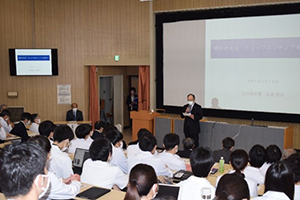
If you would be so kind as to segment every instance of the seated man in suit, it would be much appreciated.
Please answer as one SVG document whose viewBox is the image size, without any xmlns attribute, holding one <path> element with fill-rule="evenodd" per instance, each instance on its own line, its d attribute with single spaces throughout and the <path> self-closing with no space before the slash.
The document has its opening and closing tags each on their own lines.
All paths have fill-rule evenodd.
<svg viewBox="0 0 300 200">
<path fill-rule="evenodd" d="M 83 116 L 82 111 L 78 110 L 78 106 L 77 103 L 72 103 L 71 106 L 72 109 L 67 112 L 66 117 L 66 121 L 83 121 Z"/>
<path fill-rule="evenodd" d="M 27 141 L 29 138 L 27 131 L 26 125 L 27 126 L 31 123 L 30 119 L 31 121 L 32 115 L 30 113 L 26 112 L 25 112 L 23 113 L 22 113 L 21 117 L 21 121 L 17 124 L 15 126 L 11 131 L 10 133 L 18 136 L 22 138 L 22 141 Z"/>
<path fill-rule="evenodd" d="M 223 138 L 222 145 L 222 149 L 218 150 L 216 150 L 212 153 L 214 153 L 214 160 L 215 162 L 219 162 L 220 158 L 223 157 L 225 161 L 226 165 L 227 164 L 229 163 L 229 159 L 235 144 L 235 142 L 232 138 L 228 137 L 224 139 Z"/>
<path fill-rule="evenodd" d="M 189 138 L 185 138 L 182 142 L 184 150 L 176 152 L 178 153 L 176 154 L 183 158 L 190 158 L 190 155 L 195 145 L 194 146 L 194 141 L 193 139 L 188 137 Z"/>
</svg>

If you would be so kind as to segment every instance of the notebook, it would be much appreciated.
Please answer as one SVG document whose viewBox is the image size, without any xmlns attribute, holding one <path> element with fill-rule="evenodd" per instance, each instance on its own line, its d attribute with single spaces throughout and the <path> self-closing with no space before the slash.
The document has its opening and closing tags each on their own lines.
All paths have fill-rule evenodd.
<svg viewBox="0 0 300 200">
<path fill-rule="evenodd" d="M 159 190 L 158 194 L 157 194 L 155 199 L 159 199 L 165 197 L 167 199 L 176 200 L 180 200 L 181 198 L 181 187 L 177 185 L 165 184 L 159 184 Z"/>
<path fill-rule="evenodd" d="M 75 151 L 74 157 L 73 160 L 73 169 L 74 173 L 81 175 L 82 171 L 83 164 L 89 157 L 90 159 L 90 156 L 89 151 L 85 149 L 77 148 Z"/>
<path fill-rule="evenodd" d="M 110 189 L 107 189 L 95 187 L 92 187 L 78 194 L 77 197 L 88 199 L 95 200 L 111 191 Z"/>
</svg>

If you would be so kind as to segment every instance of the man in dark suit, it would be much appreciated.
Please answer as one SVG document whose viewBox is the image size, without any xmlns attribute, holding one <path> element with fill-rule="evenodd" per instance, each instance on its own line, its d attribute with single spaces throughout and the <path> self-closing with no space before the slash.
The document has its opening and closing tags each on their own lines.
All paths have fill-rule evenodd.
<svg viewBox="0 0 300 200">
<path fill-rule="evenodd" d="M 181 118 L 185 118 L 184 123 L 184 133 L 186 138 L 189 137 L 195 140 L 195 147 L 198 147 L 199 145 L 199 138 L 200 128 L 200 124 L 199 120 L 202 119 L 202 108 L 199 104 L 195 103 L 195 95 L 193 94 L 188 94 L 187 97 L 188 104 L 184 105 L 182 110 L 181 117 Z"/>
<path fill-rule="evenodd" d="M 66 121 L 83 121 L 83 116 L 82 111 L 78 110 L 78 106 L 77 103 L 72 103 L 71 106 L 72 109 L 67 112 L 66 117 Z"/>
<path fill-rule="evenodd" d="M 31 121 L 32 115 L 30 113 L 26 112 L 24 112 L 24 114 L 23 112 L 21 116 L 21 120 L 18 124 L 17 123 L 11 131 L 10 133 L 15 135 L 21 137 L 22 141 L 27 141 L 29 138 L 27 131 L 26 125 L 27 127 L 30 123 L 30 119 Z"/>
<path fill-rule="evenodd" d="M 130 112 L 133 111 L 137 111 L 138 109 L 138 96 L 136 94 L 136 89 L 133 87 L 131 87 L 130 90 L 130 94 L 127 96 L 126 103 L 128 107 L 129 115 L 130 128 L 132 128 L 132 119 L 130 117 Z"/>
<path fill-rule="evenodd" d="M 235 142 L 232 138 L 228 137 L 224 139 L 223 138 L 222 145 L 222 149 L 213 151 L 214 157 L 215 162 L 219 162 L 219 161 L 222 156 L 224 160 L 227 165 L 229 162 L 230 156 L 234 147 L 235 143 Z"/>
</svg>

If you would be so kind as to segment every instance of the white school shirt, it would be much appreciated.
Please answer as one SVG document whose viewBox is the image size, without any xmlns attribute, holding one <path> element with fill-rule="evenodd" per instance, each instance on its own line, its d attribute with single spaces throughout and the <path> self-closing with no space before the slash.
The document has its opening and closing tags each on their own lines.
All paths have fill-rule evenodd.
<svg viewBox="0 0 300 200">
<path fill-rule="evenodd" d="M 49 188 L 47 192 L 41 199 L 41 200 L 48 199 L 46 200 L 55 199 L 70 199 L 75 197 L 80 191 L 81 187 L 81 183 L 78 181 L 73 181 L 69 184 L 68 185 L 64 183 L 52 172 L 48 172 L 48 176 L 50 179 L 50 184 Z"/>
<path fill-rule="evenodd" d="M 127 148 L 127 157 L 141 153 L 142 151 L 139 146 L 139 143 L 136 144 L 132 145 L 129 145 Z M 156 157 L 158 154 L 158 153 L 156 150 L 154 154 Z"/>
<path fill-rule="evenodd" d="M 190 176 L 187 180 L 181 181 L 181 182 L 177 184 L 182 187 L 182 192 L 181 199 L 186 200 L 198 199 L 202 199 L 202 193 L 201 189 L 204 188 L 210 188 L 211 190 L 211 199 L 214 199 L 215 195 L 215 187 L 211 185 L 209 181 L 205 178 L 202 178 L 194 176 Z"/>
<path fill-rule="evenodd" d="M 1 118 L 0 116 L 0 122 L 6 133 L 11 133 L 9 132 L 13 129 L 12 128 L 11 124 L 7 124 L 7 123 L 2 116 Z"/>
<path fill-rule="evenodd" d="M 263 177 L 265 177 L 266 173 L 268 169 L 272 164 L 273 163 L 267 163 L 265 162 L 259 169 L 259 170 Z"/>
<path fill-rule="evenodd" d="M 39 129 L 38 131 L 39 127 L 39 124 L 38 124 L 34 122 L 33 122 L 30 127 L 29 130 L 35 133 L 39 133 Z"/>
<path fill-rule="evenodd" d="M 294 200 L 296 200 L 300 199 L 300 185 L 295 185 L 294 192 Z"/>
<path fill-rule="evenodd" d="M 184 161 L 177 155 L 176 154 L 174 155 L 165 151 L 162 151 L 164 152 L 158 154 L 158 155 L 165 163 L 165 165 L 169 166 L 167 167 L 171 169 L 172 170 L 177 171 L 182 170 L 186 170 L 186 166 Z"/>
<path fill-rule="evenodd" d="M 77 147 L 78 148 L 89 150 L 89 148 L 91 144 L 93 141 L 94 140 L 90 137 L 86 138 L 88 139 L 81 138 L 77 138 L 71 141 L 70 144 L 69 148 L 68 149 L 68 153 L 73 153 L 71 154 L 75 153 Z"/>
<path fill-rule="evenodd" d="M 114 184 L 118 186 L 121 190 L 127 186 L 128 180 L 128 175 L 124 174 L 120 169 L 118 166 L 111 165 L 110 163 L 101 161 L 100 160 L 94 161 L 91 159 L 87 159 L 84 163 L 82 172 L 81 177 L 81 182 L 88 184 L 110 189 L 112 188 Z"/>
<path fill-rule="evenodd" d="M 67 153 L 61 151 L 59 147 L 56 145 L 52 145 L 51 154 L 52 159 L 50 160 L 49 165 L 49 171 L 55 173 L 56 176 L 60 178 L 66 179 L 66 178 L 70 177 L 70 175 L 74 174 L 72 168 L 72 163 L 71 159 Z"/>
<path fill-rule="evenodd" d="M 266 192 L 262 197 L 258 197 L 251 199 L 254 200 L 290 200 L 288 196 L 285 193 L 281 192 L 271 191 Z"/>
<path fill-rule="evenodd" d="M 141 151 L 141 153 L 128 157 L 128 172 L 130 172 L 133 167 L 138 164 L 147 164 L 153 167 L 155 171 L 157 176 L 165 176 L 172 177 L 173 175 L 171 170 L 167 167 L 162 159 L 158 156 L 156 156 L 147 151 Z"/>
<path fill-rule="evenodd" d="M 265 177 L 262 175 L 259 169 L 260 168 L 256 168 L 251 166 L 247 166 L 244 171 L 245 177 L 246 177 L 252 180 L 256 183 L 260 184 L 264 184 Z"/>
<path fill-rule="evenodd" d="M 0 130 L 0 140 L 5 140 L 6 138 L 6 133 L 3 127 L 1 127 Z"/>
<path fill-rule="evenodd" d="M 123 173 L 128 174 L 128 167 L 127 158 L 126 158 L 122 148 L 116 148 L 116 147 L 112 145 L 112 159 L 110 163 L 111 164 L 119 167 L 123 172 Z"/>
</svg>

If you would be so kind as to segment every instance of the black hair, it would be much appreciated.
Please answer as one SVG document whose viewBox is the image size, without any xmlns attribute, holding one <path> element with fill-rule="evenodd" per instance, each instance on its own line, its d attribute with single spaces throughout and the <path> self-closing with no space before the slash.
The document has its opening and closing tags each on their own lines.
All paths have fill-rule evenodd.
<svg viewBox="0 0 300 200">
<path fill-rule="evenodd" d="M 21 121 L 23 121 L 27 119 L 27 120 L 31 120 L 32 116 L 31 114 L 27 112 L 23 112 L 21 115 Z"/>
<path fill-rule="evenodd" d="M 123 134 L 121 133 L 117 130 L 112 130 L 106 133 L 106 138 L 114 145 L 118 142 L 123 139 Z"/>
<path fill-rule="evenodd" d="M 30 142 L 25 142 L 23 143 L 15 143 L 5 146 L 0 152 L 0 187 L 6 198 L 13 198 L 26 195 L 30 192 L 33 183 L 37 176 L 45 173 L 45 166 L 47 158 L 47 154 L 38 144 Z"/>
<path fill-rule="evenodd" d="M 33 121 L 38 117 L 38 113 L 34 113 L 36 114 L 32 114 L 31 118 L 31 122 L 35 122 Z"/>
<path fill-rule="evenodd" d="M 49 140 L 44 136 L 40 135 L 37 135 L 33 137 L 28 140 L 28 142 L 32 142 L 36 143 L 46 151 L 46 153 L 49 153 L 51 150 L 51 145 Z"/>
<path fill-rule="evenodd" d="M 249 154 L 250 165 L 254 167 L 259 168 L 265 163 L 266 152 L 265 148 L 261 145 L 257 144 L 258 145 L 255 145 L 250 149 Z"/>
<path fill-rule="evenodd" d="M 54 133 L 53 137 L 54 141 L 56 141 L 60 143 L 61 142 L 67 139 L 69 139 L 69 141 L 73 140 L 74 138 L 74 134 L 71 128 L 67 125 L 59 125 L 61 126 L 58 126 L 54 129 Z"/>
<path fill-rule="evenodd" d="M 284 193 L 292 200 L 294 199 L 294 176 L 291 168 L 284 162 L 278 162 L 274 164 L 273 164 L 268 168 L 265 179 L 265 193 L 269 191 L 273 191 L 282 192 Z"/>
<path fill-rule="evenodd" d="M 117 129 L 114 125 L 110 124 L 107 124 L 105 128 L 104 129 L 102 134 L 105 136 L 109 131 L 113 130 L 117 130 Z"/>
<path fill-rule="evenodd" d="M 100 121 L 96 121 L 94 124 L 94 128 L 97 130 L 100 130 L 101 128 L 105 128 L 105 122 Z"/>
<path fill-rule="evenodd" d="M 186 138 L 182 140 L 183 148 L 186 149 L 192 149 L 194 145 L 194 139 L 193 139 L 189 137 Z"/>
<path fill-rule="evenodd" d="M 249 159 L 247 152 L 243 150 L 239 149 L 232 152 L 229 159 L 230 163 L 235 171 L 236 174 L 242 176 L 244 179 L 244 174 L 241 173 L 241 171 L 245 169 L 248 163 Z"/>
<path fill-rule="evenodd" d="M 298 153 L 294 153 L 296 154 L 292 154 L 289 158 L 285 160 L 288 165 L 289 165 L 292 170 L 294 174 L 294 182 L 296 183 L 300 182 L 300 154 Z"/>
<path fill-rule="evenodd" d="M 157 141 L 155 137 L 150 133 L 147 133 L 143 135 L 139 140 L 139 146 L 142 151 L 147 151 L 151 152 L 155 147 L 157 145 Z"/>
<path fill-rule="evenodd" d="M 150 131 L 144 128 L 143 128 L 139 130 L 137 134 L 137 138 L 139 139 L 140 138 L 145 134 L 152 134 Z"/>
<path fill-rule="evenodd" d="M 10 116 L 11 114 L 9 110 L 7 109 L 6 109 L 2 110 L 2 112 L 0 114 L 1 117 L 4 117 L 5 115 Z"/>
<path fill-rule="evenodd" d="M 209 148 L 199 147 L 198 147 L 191 152 L 190 159 L 191 166 L 193 174 L 197 177 L 206 177 L 208 176 L 211 169 L 214 164 L 214 160 L 213 153 Z"/>
<path fill-rule="evenodd" d="M 229 150 L 230 149 L 235 145 L 235 141 L 231 138 L 229 137 L 225 137 L 227 138 L 223 139 L 222 143 L 223 147 L 224 148 Z"/>
<path fill-rule="evenodd" d="M 277 145 L 269 145 L 266 149 L 266 162 L 271 164 L 276 162 L 280 161 L 281 157 L 282 157 L 282 153 L 280 149 Z"/>
<path fill-rule="evenodd" d="M 132 169 L 129 176 L 129 181 L 126 194 L 124 200 L 140 200 L 142 196 L 147 196 L 151 189 L 154 184 L 157 184 L 157 177 L 153 167 L 150 166 L 145 164 L 136 164 Z"/>
<path fill-rule="evenodd" d="M 178 135 L 174 133 L 168 133 L 170 134 L 166 134 L 164 137 L 163 142 L 164 145 L 166 150 L 169 151 L 167 150 L 171 150 L 177 145 L 179 145 L 179 142 L 180 140 Z"/>
<path fill-rule="evenodd" d="M 80 124 L 75 130 L 76 137 L 79 138 L 83 138 L 83 139 L 88 135 L 89 135 L 92 130 L 92 126 L 88 124 Z"/>
<path fill-rule="evenodd" d="M 99 138 L 95 140 L 94 140 L 90 146 L 89 151 L 90 156 L 93 161 L 101 160 L 102 161 L 107 162 L 110 152 L 112 155 L 112 148 L 111 143 L 108 139 L 104 138 Z"/>
<path fill-rule="evenodd" d="M 48 137 L 49 137 L 50 133 L 53 132 L 56 126 L 52 121 L 48 120 L 41 122 L 38 129 L 41 136 L 42 135 Z"/>
<path fill-rule="evenodd" d="M 191 93 L 187 95 L 187 99 L 189 96 L 192 96 L 194 101 L 195 99 L 195 95 Z"/>
<path fill-rule="evenodd" d="M 249 200 L 250 198 L 249 190 L 247 182 L 240 176 L 236 174 L 227 174 L 223 175 L 218 183 L 215 194 L 216 196 L 215 200 L 240 200 L 245 199 Z"/>
<path fill-rule="evenodd" d="M 136 92 L 136 88 L 135 87 L 131 87 L 130 90 L 130 91 L 134 91 L 135 94 Z"/>
</svg>

